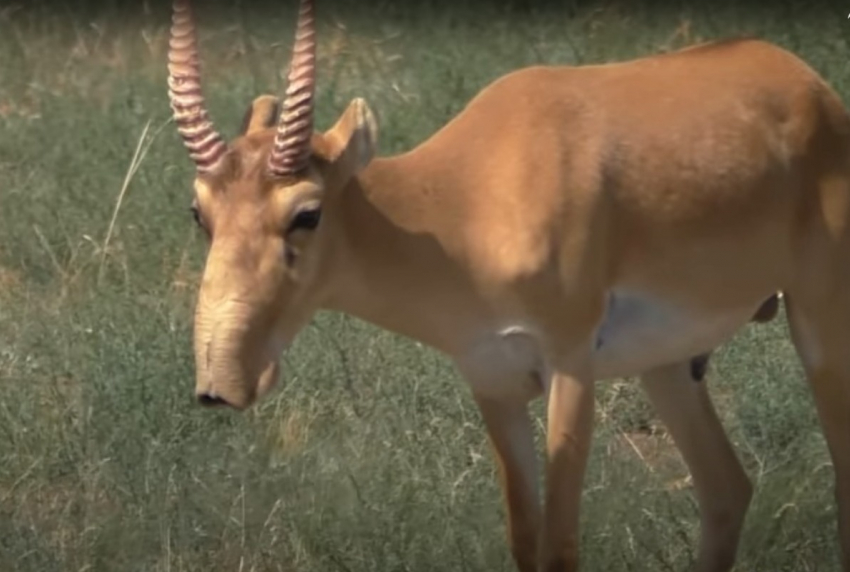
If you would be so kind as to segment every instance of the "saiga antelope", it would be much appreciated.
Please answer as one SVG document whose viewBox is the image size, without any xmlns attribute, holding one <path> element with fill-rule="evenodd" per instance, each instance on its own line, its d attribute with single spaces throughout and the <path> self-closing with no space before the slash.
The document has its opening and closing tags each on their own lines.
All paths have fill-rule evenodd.
<svg viewBox="0 0 850 572">
<path fill-rule="evenodd" d="M 227 144 L 207 116 L 201 87 L 194 26 L 188 0 L 175 0 L 169 59 L 169 94 L 178 130 L 196 166 L 193 211 L 210 242 L 195 315 L 196 393 L 200 403 L 244 409 L 270 390 L 278 376 L 278 357 L 319 308 L 342 311 L 421 342 L 450 356 L 470 385 L 494 450 L 508 512 L 508 539 L 519 571 L 570 571 L 577 570 L 579 501 L 594 421 L 594 380 L 637 374 L 692 474 L 701 517 L 699 572 L 728 571 L 733 564 L 752 487 L 725 434 L 703 383 L 693 383 L 690 370 L 764 308 L 775 310 L 776 292 L 783 292 L 793 340 L 812 389 L 835 470 L 842 570 L 850 571 L 850 119 L 836 93 L 800 58 L 757 39 L 721 41 L 620 63 L 583 66 L 533 66 L 507 74 L 483 89 L 457 116 L 416 148 L 396 156 L 376 158 L 377 125 L 365 101 L 355 98 L 329 131 L 314 132 L 315 18 L 311 0 L 302 0 L 285 101 L 266 95 L 252 101 L 240 136 Z M 547 400 L 546 487 L 540 508 L 528 401 L 542 395 Z"/>
</svg>

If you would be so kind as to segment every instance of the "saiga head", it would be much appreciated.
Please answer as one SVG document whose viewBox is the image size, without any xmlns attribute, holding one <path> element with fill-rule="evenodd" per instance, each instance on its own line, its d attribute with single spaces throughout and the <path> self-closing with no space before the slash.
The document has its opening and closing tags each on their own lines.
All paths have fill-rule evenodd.
<svg viewBox="0 0 850 572">
<path fill-rule="evenodd" d="M 338 197 L 352 178 L 373 158 L 377 133 L 375 122 L 364 100 L 354 100 L 331 129 L 321 134 L 313 131 L 315 71 L 315 21 L 312 0 L 302 0 L 286 96 L 282 105 L 272 95 L 256 98 L 246 113 L 242 134 L 228 145 L 208 118 L 202 93 L 194 25 L 188 0 L 175 0 L 169 55 L 169 94 L 177 128 L 196 166 L 192 211 L 210 244 L 196 309 L 194 339 L 196 367 L 196 394 L 201 404 L 247 408 L 277 381 L 279 355 L 318 309 L 341 235 Z"/>
</svg>

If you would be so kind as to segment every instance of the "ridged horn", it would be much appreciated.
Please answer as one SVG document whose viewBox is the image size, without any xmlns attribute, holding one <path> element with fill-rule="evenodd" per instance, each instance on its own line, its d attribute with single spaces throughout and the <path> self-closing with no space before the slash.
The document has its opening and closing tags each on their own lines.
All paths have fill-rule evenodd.
<svg viewBox="0 0 850 572">
<path fill-rule="evenodd" d="M 168 82 L 170 102 L 177 128 L 199 172 L 205 173 L 214 171 L 227 150 L 227 145 L 208 117 L 200 81 L 200 69 L 194 23 L 189 0 L 174 0 L 171 32 L 168 57 Z"/>
<path fill-rule="evenodd" d="M 314 5 L 312 0 L 301 0 L 292 59 L 289 72 L 286 96 L 281 111 L 273 148 L 269 158 L 269 171 L 276 176 L 296 175 L 305 168 L 310 155 L 310 143 L 313 132 L 313 121 L 316 63 L 316 39 Z"/>
</svg>

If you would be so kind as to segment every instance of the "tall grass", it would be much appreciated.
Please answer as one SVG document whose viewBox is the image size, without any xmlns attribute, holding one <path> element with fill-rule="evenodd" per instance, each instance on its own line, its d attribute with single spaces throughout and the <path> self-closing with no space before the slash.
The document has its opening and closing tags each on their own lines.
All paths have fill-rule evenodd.
<svg viewBox="0 0 850 572">
<path fill-rule="evenodd" d="M 192 401 L 191 310 L 205 248 L 188 215 L 191 165 L 169 121 L 164 78 L 168 3 L 89 2 L 0 7 L 0 571 L 228 571 L 513 570 L 503 533 L 503 512 L 482 425 L 465 385 L 445 358 L 415 343 L 341 315 L 320 314 L 286 356 L 283 387 L 255 410 L 243 415 L 199 410 Z M 327 128 L 352 96 L 366 96 L 380 117 L 382 154 L 411 148 L 450 118 L 487 82 L 516 67 L 539 62 L 594 63 L 669 50 L 704 38 L 755 33 L 797 51 L 844 94 L 850 89 L 848 24 L 840 6 L 789 2 L 759 9 L 726 2 L 701 8 L 686 4 L 510 1 L 490 4 L 459 0 L 452 3 L 339 2 L 320 6 L 318 124 Z M 741 549 L 739 571 L 838 571 L 831 468 L 810 397 L 781 319 L 744 330 L 713 359 L 710 380 L 726 425 L 757 488 Z M 588 570 L 684 570 L 693 559 L 698 530 L 695 503 L 682 463 L 632 379 L 602 383 L 597 430 L 583 505 L 583 559 Z M 207 95 L 217 125 L 231 136 L 253 95 L 280 90 L 292 29 L 293 3 L 232 3 L 199 13 Z"/>
</svg>

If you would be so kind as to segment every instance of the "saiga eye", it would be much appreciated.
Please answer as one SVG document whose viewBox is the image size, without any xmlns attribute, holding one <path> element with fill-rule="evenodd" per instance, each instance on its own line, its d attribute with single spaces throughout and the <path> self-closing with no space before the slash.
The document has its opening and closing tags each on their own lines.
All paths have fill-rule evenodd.
<svg viewBox="0 0 850 572">
<path fill-rule="evenodd" d="M 287 229 L 287 233 L 297 230 L 315 230 L 319 223 L 321 218 L 321 208 L 310 208 L 301 210 L 294 216 Z"/>
<path fill-rule="evenodd" d="M 195 222 L 198 227 L 203 230 L 204 234 L 209 238 L 211 237 L 211 233 L 206 225 L 200 210 L 196 203 L 193 203 L 190 207 L 190 211 Z"/>
<path fill-rule="evenodd" d="M 190 208 L 193 218 L 196 224 L 200 227 L 204 227 L 201 217 L 199 208 L 193 204 Z"/>
</svg>

